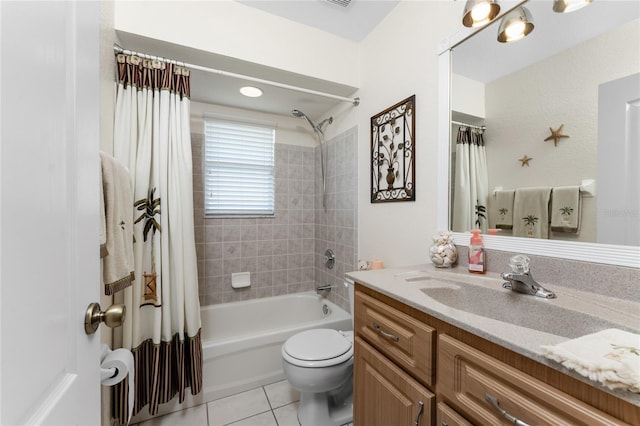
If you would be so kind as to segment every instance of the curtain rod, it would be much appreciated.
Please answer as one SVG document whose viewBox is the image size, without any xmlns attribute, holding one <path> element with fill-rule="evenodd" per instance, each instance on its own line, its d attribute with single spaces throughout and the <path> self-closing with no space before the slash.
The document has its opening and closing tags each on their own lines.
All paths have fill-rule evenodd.
<svg viewBox="0 0 640 426">
<path fill-rule="evenodd" d="M 456 124 L 462 126 L 478 129 L 482 130 L 486 130 L 486 126 L 483 125 L 481 126 L 474 125 L 461 122 L 452 120 L 451 122 L 452 124 Z"/>
<path fill-rule="evenodd" d="M 358 106 L 360 102 L 360 98 L 349 98 L 304 88 L 262 79 L 240 74 L 225 71 L 177 61 L 138 52 L 127 50 L 114 43 L 113 48 L 116 53 L 120 53 L 128 55 L 134 55 L 153 60 L 157 60 L 178 65 L 197 70 L 210 73 L 244 80 L 268 85 L 291 90 L 305 93 L 334 99 L 353 103 L 354 106 Z"/>
</svg>

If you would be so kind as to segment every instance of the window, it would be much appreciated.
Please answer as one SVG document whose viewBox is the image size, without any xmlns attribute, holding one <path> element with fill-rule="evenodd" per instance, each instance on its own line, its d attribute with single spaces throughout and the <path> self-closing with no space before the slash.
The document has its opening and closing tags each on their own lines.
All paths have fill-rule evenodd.
<svg viewBox="0 0 640 426">
<path fill-rule="evenodd" d="M 275 125 L 237 121 L 230 119 L 205 116 L 204 172 L 205 178 L 205 215 L 210 217 L 249 216 L 272 216 L 274 212 L 274 159 Z"/>
</svg>

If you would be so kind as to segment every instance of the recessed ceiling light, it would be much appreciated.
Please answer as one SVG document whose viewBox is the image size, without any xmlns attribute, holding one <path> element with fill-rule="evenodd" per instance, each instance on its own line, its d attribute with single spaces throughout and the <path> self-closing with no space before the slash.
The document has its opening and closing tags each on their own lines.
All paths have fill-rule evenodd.
<svg viewBox="0 0 640 426">
<path fill-rule="evenodd" d="M 263 92 L 262 90 L 256 87 L 250 86 L 246 86 L 241 88 L 240 87 L 240 91 L 244 96 L 251 97 L 258 97 L 262 96 Z"/>
</svg>

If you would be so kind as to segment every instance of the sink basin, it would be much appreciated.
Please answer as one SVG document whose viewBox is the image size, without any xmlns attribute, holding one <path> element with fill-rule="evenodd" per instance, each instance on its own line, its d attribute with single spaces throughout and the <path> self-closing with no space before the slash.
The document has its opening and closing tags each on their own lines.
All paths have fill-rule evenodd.
<svg viewBox="0 0 640 426">
<path fill-rule="evenodd" d="M 637 331 L 601 318 L 581 312 L 569 309 L 561 304 L 571 302 L 558 299 L 543 299 L 538 297 L 516 293 L 512 291 L 500 288 L 490 288 L 458 282 L 454 285 L 450 285 L 443 287 L 434 286 L 420 290 L 438 302 L 451 308 L 519 326 L 569 338 L 574 338 L 609 328 L 623 329 L 633 332 Z"/>
</svg>

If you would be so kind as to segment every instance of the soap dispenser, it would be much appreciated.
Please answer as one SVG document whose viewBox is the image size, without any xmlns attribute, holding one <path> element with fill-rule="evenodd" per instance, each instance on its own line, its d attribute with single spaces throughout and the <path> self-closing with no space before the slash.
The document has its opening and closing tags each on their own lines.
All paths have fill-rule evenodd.
<svg viewBox="0 0 640 426">
<path fill-rule="evenodd" d="M 468 253 L 468 268 L 469 272 L 474 273 L 483 274 L 486 272 L 485 265 L 485 252 L 483 247 L 482 238 L 480 235 L 480 229 L 475 229 L 471 231 L 473 235 L 470 240 L 469 248 Z"/>
</svg>

